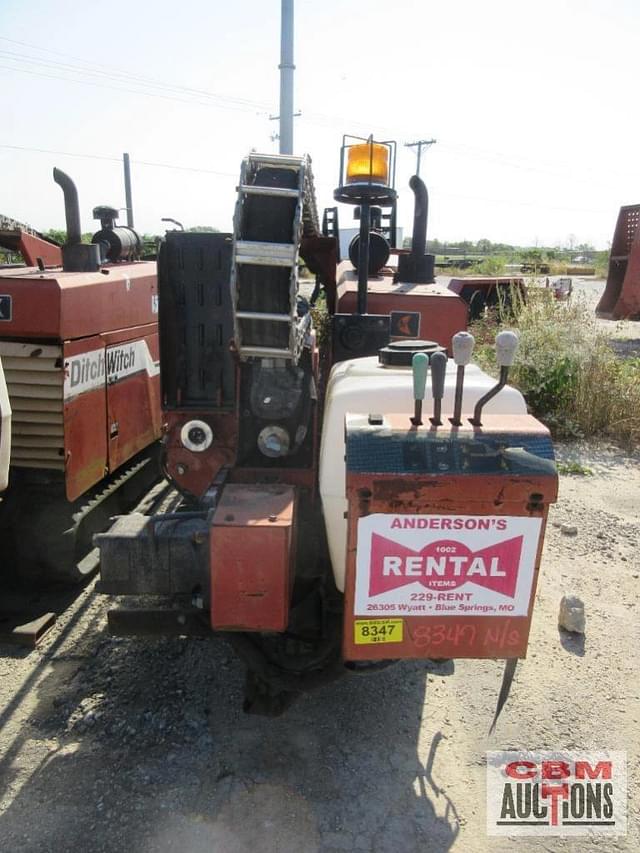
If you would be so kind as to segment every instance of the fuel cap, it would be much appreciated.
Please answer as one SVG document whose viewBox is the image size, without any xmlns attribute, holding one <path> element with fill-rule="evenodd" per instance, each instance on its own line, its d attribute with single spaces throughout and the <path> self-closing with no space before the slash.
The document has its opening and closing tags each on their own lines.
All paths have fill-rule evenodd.
<svg viewBox="0 0 640 853">
<path fill-rule="evenodd" d="M 412 339 L 393 341 L 379 351 L 378 355 L 380 364 L 387 366 L 402 366 L 411 367 L 413 358 L 416 353 L 426 353 L 429 357 L 436 352 L 446 352 L 445 348 L 441 346 L 436 342 Z"/>
</svg>

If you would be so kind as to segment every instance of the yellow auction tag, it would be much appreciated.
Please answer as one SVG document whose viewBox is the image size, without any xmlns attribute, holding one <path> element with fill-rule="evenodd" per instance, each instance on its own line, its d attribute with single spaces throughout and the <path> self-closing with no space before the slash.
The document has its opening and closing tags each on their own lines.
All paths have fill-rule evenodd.
<svg viewBox="0 0 640 853">
<path fill-rule="evenodd" d="M 403 619 L 372 619 L 370 620 L 354 620 L 354 644 L 392 643 L 403 641 Z"/>
</svg>

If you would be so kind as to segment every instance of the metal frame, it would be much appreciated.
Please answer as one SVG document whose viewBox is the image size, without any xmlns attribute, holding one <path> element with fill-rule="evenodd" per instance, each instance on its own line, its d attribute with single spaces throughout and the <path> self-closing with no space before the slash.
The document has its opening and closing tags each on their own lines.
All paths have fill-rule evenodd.
<svg viewBox="0 0 640 853">
<path fill-rule="evenodd" d="M 395 140 L 375 140 L 372 135 L 366 138 L 344 133 L 340 156 L 339 179 L 338 187 L 334 192 L 335 200 L 351 204 L 358 204 L 367 201 L 371 204 L 391 207 L 397 195 L 395 188 L 397 144 Z M 389 150 L 389 181 L 387 185 L 376 184 L 370 180 L 350 184 L 346 182 L 345 168 L 347 159 L 345 155 L 347 150 L 355 145 L 363 143 L 371 145 L 371 164 L 373 156 L 373 145 L 383 145 Z"/>
<path fill-rule="evenodd" d="M 241 359 L 252 358 L 282 358 L 296 363 L 301 352 L 310 320 L 308 315 L 299 319 L 297 315 L 299 243 L 304 233 L 318 234 L 319 230 L 311 163 L 309 156 L 271 155 L 250 154 L 242 163 L 233 223 L 234 237 L 232 253 L 231 287 L 234 310 L 234 332 L 236 347 Z M 289 314 L 280 314 L 237 310 L 238 298 L 238 267 L 241 263 L 271 267 L 291 267 Z M 276 198 L 298 198 L 292 225 L 292 243 L 275 243 L 240 240 L 245 198 L 250 195 L 270 196 Z M 242 335 L 242 320 L 263 320 L 269 322 L 286 322 L 290 324 L 289 344 L 287 349 L 281 348 L 244 345 Z M 296 189 L 254 186 L 250 181 L 256 170 L 263 165 L 295 170 L 298 174 L 298 185 Z"/>
</svg>

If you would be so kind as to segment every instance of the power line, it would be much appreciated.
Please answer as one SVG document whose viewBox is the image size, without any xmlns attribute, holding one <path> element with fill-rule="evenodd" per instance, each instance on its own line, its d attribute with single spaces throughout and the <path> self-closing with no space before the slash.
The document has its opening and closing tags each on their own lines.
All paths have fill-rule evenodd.
<svg viewBox="0 0 640 853">
<path fill-rule="evenodd" d="M 91 154 L 83 152 L 71 152 L 56 150 L 6 144 L 0 144 L 0 148 L 35 153 L 43 153 L 74 158 L 90 159 L 113 162 L 121 164 L 123 158 L 114 156 Z M 175 164 L 140 160 L 131 158 L 131 162 L 138 166 L 142 166 L 208 174 L 220 177 L 229 177 L 238 178 L 238 173 L 225 172 L 198 167 L 188 167 Z"/>
<path fill-rule="evenodd" d="M 73 78 L 50 74 L 40 71 L 36 71 L 8 66 L 0 66 L 1 68 L 23 74 L 50 79 L 107 89 L 138 95 L 145 97 L 151 97 L 207 107 L 212 108 L 213 104 L 201 101 L 148 91 L 136 90 L 88 80 L 78 80 Z M 247 108 L 238 106 L 237 108 L 231 105 L 215 105 L 222 109 L 247 112 Z"/>
<path fill-rule="evenodd" d="M 150 97 L 207 107 L 242 112 L 260 111 L 269 114 L 269 104 L 170 83 L 96 63 L 52 49 L 1 36 L 0 41 L 80 62 L 83 67 L 62 63 L 48 62 L 41 57 L 26 56 L 0 49 L 0 56 L 5 55 L 5 62 L 22 63 L 32 67 L 0 66 L 4 70 L 55 80 L 96 87 L 146 97 Z M 539 166 L 511 160 L 508 155 L 500 152 L 493 152 L 458 143 L 443 141 L 442 147 L 455 156 L 492 162 L 504 167 L 559 176 L 577 183 L 593 183 L 593 177 L 586 178 L 567 174 L 569 167 L 563 164 L 556 166 L 549 164 Z M 346 120 L 323 113 L 305 110 L 300 120 L 304 123 L 333 128 L 343 128 Z M 347 119 L 346 123 L 353 128 L 364 128 L 393 135 L 399 129 L 383 127 L 374 122 Z M 418 147 L 418 174 L 422 145 L 431 144 L 436 140 L 419 140 L 418 142 L 406 143 L 407 147 Z M 92 80 L 71 78 L 69 74 L 88 74 L 98 78 Z M 621 178 L 624 174 L 608 169 L 607 173 Z M 43 70 L 33 70 L 34 66 L 51 71 L 61 71 L 59 75 Z M 126 83 L 139 88 L 126 88 Z M 187 97 L 178 97 L 180 92 Z M 151 91 L 149 86 L 159 91 Z"/>
<path fill-rule="evenodd" d="M 405 143 L 405 147 L 412 148 L 417 147 L 417 158 L 416 173 L 419 178 L 420 171 L 422 148 L 424 147 L 428 148 L 435 144 L 437 140 L 433 139 L 428 140 L 420 139 L 420 140 L 408 143 Z"/>
<path fill-rule="evenodd" d="M 521 207 L 536 207 L 544 209 L 600 214 L 610 212 L 604 209 L 592 209 L 553 205 L 548 203 L 519 199 L 496 198 L 454 193 L 435 184 L 430 186 L 430 190 L 444 197 L 461 199 L 478 202 Z M 74 158 L 100 160 L 122 164 L 122 157 L 116 156 L 93 154 L 82 152 L 72 152 L 0 143 L 0 148 L 35 153 L 43 153 Z M 130 161 L 137 166 L 142 166 L 214 175 L 220 177 L 226 177 L 237 178 L 239 174 L 208 169 L 203 167 L 189 167 L 175 164 L 133 159 Z"/>
<path fill-rule="evenodd" d="M 97 63 L 91 63 L 84 59 L 58 51 L 0 36 L 0 40 L 54 55 L 80 62 L 81 66 L 70 65 L 66 63 L 48 63 L 41 57 L 27 56 L 4 50 L 1 52 L 17 58 L 13 61 L 29 61 L 39 64 L 62 67 L 75 71 L 105 76 L 112 79 L 123 78 L 147 86 L 212 98 L 249 108 L 268 109 L 270 105 L 266 103 L 218 93 L 207 90 L 183 86 L 132 73 L 128 71 Z"/>
</svg>

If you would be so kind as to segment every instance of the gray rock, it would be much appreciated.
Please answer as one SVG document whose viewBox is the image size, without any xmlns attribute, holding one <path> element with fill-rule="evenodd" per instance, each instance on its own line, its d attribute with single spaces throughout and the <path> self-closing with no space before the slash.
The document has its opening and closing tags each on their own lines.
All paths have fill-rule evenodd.
<svg viewBox="0 0 640 853">
<path fill-rule="evenodd" d="M 558 620 L 558 627 L 573 633 L 585 634 L 585 617 L 584 604 L 580 598 L 574 595 L 566 595 L 561 598 Z"/>
<path fill-rule="evenodd" d="M 560 529 L 562 534 L 568 536 L 576 536 L 578 532 L 577 526 L 568 524 L 562 524 Z"/>
</svg>

